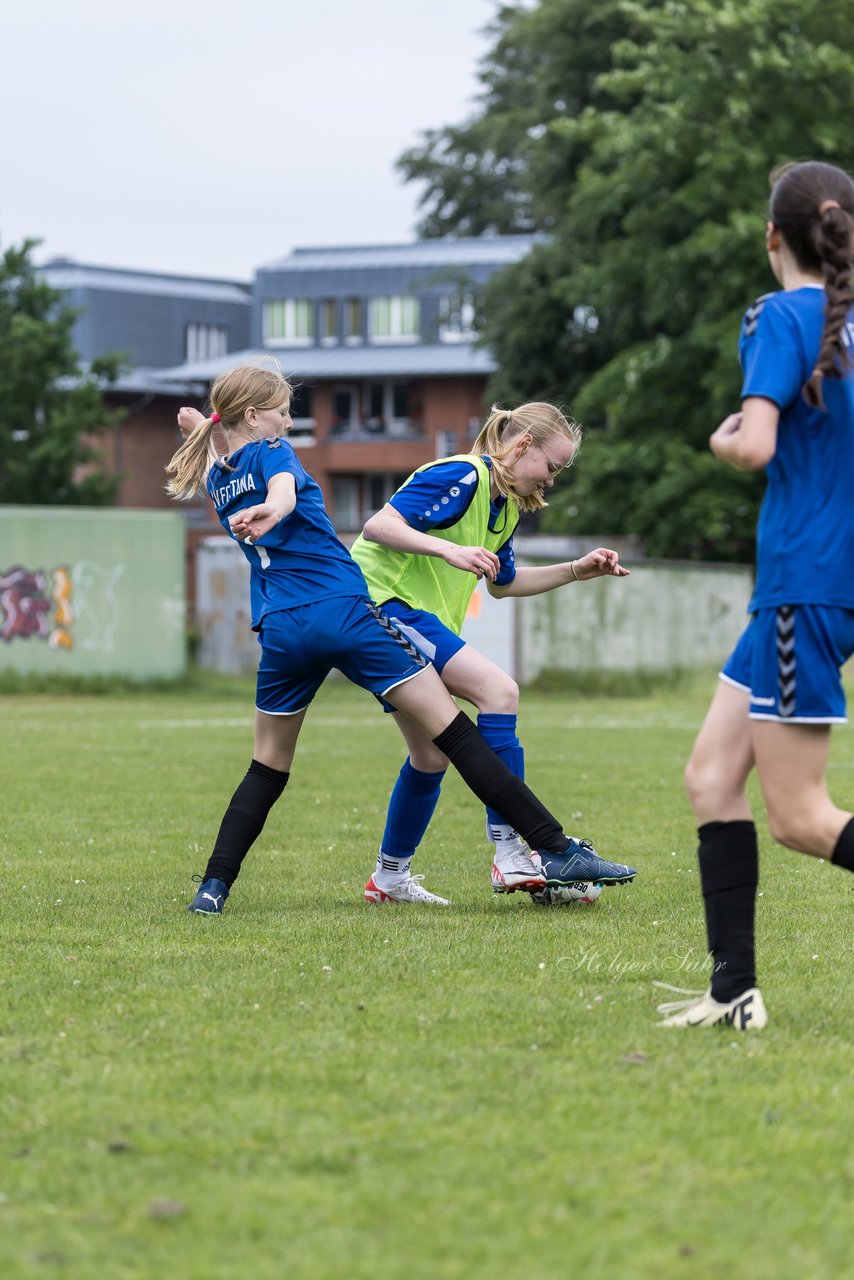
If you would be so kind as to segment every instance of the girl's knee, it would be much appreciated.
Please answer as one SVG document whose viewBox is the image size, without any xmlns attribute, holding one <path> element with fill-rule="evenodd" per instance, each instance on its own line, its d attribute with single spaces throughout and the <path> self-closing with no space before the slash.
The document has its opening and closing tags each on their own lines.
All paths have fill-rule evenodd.
<svg viewBox="0 0 854 1280">
<path fill-rule="evenodd" d="M 489 704 L 478 708 L 482 711 L 501 714 L 517 714 L 519 705 L 519 688 L 517 683 L 508 676 L 499 681 L 496 681 L 489 691 L 488 697 L 484 701 Z"/>
<path fill-rule="evenodd" d="M 784 806 L 768 805 L 767 816 L 769 831 L 775 842 L 793 850 L 806 853 L 811 852 L 810 845 L 811 834 L 808 823 L 804 822 L 799 813 L 787 810 Z"/>
</svg>

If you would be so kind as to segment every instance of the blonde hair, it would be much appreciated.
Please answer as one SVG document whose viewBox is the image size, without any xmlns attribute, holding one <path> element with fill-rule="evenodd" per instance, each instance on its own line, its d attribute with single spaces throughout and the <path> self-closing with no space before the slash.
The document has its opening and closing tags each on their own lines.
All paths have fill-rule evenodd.
<svg viewBox="0 0 854 1280">
<path fill-rule="evenodd" d="M 506 461 L 512 453 L 515 442 L 521 434 L 530 434 L 535 445 L 543 445 L 556 436 L 563 436 L 573 442 L 573 462 L 581 443 L 582 431 L 579 425 L 566 417 L 560 409 L 546 402 L 529 402 L 509 411 L 494 405 L 473 446 L 473 452 L 486 455 L 492 460 L 492 473 L 499 492 L 514 503 L 520 511 L 528 513 L 548 506 L 540 491 L 521 497 L 515 490 L 513 474 Z"/>
<path fill-rule="evenodd" d="M 276 363 L 274 367 L 240 365 L 218 376 L 211 386 L 210 399 L 212 410 L 225 433 L 246 427 L 245 414 L 249 409 L 264 410 L 277 407 L 292 398 L 292 388 Z M 212 440 L 214 418 L 210 415 L 197 425 L 174 455 L 165 469 L 170 478 L 166 485 L 167 491 L 175 498 L 188 500 L 203 488 L 206 475 L 216 456 Z"/>
</svg>

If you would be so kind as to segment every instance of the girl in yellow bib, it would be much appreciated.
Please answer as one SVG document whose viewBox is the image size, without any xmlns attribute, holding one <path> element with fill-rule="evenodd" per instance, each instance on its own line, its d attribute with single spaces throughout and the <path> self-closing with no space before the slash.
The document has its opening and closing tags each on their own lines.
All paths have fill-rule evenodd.
<svg viewBox="0 0 854 1280">
<path fill-rule="evenodd" d="M 615 551 L 599 547 L 574 561 L 546 566 L 516 568 L 512 539 L 521 512 L 532 512 L 546 506 L 545 496 L 558 474 L 572 463 L 580 443 L 581 429 L 550 404 L 535 402 L 508 411 L 494 408 L 468 454 L 437 460 L 418 469 L 366 525 L 351 551 L 366 577 L 371 595 L 398 628 L 417 644 L 438 670 L 449 691 L 477 706 L 480 733 L 517 776 L 524 777 L 524 755 L 516 731 L 519 690 L 511 676 L 459 637 L 469 600 L 481 577 L 493 597 L 534 595 L 598 576 L 628 576 Z M 369 902 L 396 901 L 396 888 L 407 881 L 411 859 L 433 815 L 448 760 L 410 719 L 394 714 L 410 753 L 394 786 L 376 868 L 364 891 Z M 633 868 L 600 859 L 587 841 L 574 840 L 560 864 L 545 867 L 529 857 L 517 833 L 496 810 L 487 807 L 487 834 L 494 847 L 491 884 L 496 893 L 526 890 L 541 896 L 548 885 L 590 881 L 601 884 L 625 883 L 636 874 Z"/>
</svg>

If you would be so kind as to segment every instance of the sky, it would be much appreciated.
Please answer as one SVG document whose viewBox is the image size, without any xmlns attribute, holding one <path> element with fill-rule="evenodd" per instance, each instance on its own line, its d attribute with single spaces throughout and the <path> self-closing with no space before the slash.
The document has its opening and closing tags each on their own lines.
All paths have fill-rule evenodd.
<svg viewBox="0 0 854 1280">
<path fill-rule="evenodd" d="M 476 110 L 478 64 L 491 45 L 485 29 L 497 10 L 497 0 L 152 0 L 131 7 L 116 0 L 32 0 L 9 6 L 3 18 L 0 88 L 0 250 L 28 238 L 40 239 L 36 262 L 60 256 L 88 263 L 249 280 L 257 267 L 284 257 L 294 246 L 402 243 L 415 236 L 419 187 L 403 183 L 393 166 L 401 151 L 417 143 L 422 131 L 462 122 Z"/>
</svg>

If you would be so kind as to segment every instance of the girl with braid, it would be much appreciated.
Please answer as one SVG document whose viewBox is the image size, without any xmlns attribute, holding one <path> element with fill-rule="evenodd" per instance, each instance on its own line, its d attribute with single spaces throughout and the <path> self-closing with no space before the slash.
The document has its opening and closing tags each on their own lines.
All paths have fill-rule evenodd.
<svg viewBox="0 0 854 1280">
<path fill-rule="evenodd" d="M 418 469 L 367 524 L 351 551 L 364 572 L 372 596 L 396 625 L 431 659 L 448 690 L 478 707 L 478 728 L 491 747 L 517 776 L 524 777 L 524 755 L 517 734 L 518 686 L 505 672 L 460 637 L 466 609 L 479 579 L 484 578 L 492 597 L 530 596 L 604 575 L 628 576 L 615 551 L 600 547 L 573 561 L 545 566 L 516 568 L 512 538 L 521 513 L 540 510 L 557 475 L 572 463 L 580 443 L 581 429 L 552 404 L 533 402 L 511 410 L 493 409 L 469 454 L 438 460 Z M 393 790 L 375 870 L 364 890 L 368 901 L 393 900 L 435 809 L 448 760 L 418 725 L 399 713 L 394 715 L 409 751 Z M 569 855 L 553 861 L 530 856 L 510 815 L 500 806 L 486 806 L 487 836 L 492 846 L 492 889 L 497 893 L 532 891 L 537 902 L 547 903 L 550 888 L 578 885 L 577 896 L 588 900 L 589 886 L 629 882 L 636 874 L 632 867 L 603 860 L 586 840 L 572 839 Z"/>
<path fill-rule="evenodd" d="M 854 228 L 854 184 L 848 174 L 827 163 L 805 162 L 774 172 L 765 242 L 771 268 L 782 289 L 761 298 L 746 311 L 739 340 L 743 378 L 741 411 L 726 418 L 710 438 L 711 450 L 721 461 L 739 470 L 766 470 L 767 487 L 759 517 L 756 584 L 749 608 L 751 620 L 726 665 L 686 769 L 687 788 L 698 825 L 700 874 L 713 972 L 709 991 L 659 1006 L 665 1027 L 727 1025 L 740 1030 L 764 1027 L 768 1017 L 755 977 L 754 909 L 758 879 L 757 836 L 746 792 L 747 777 L 756 766 L 772 837 L 787 847 L 854 872 L 854 816 L 832 802 L 825 785 L 831 725 L 846 721 L 846 704 L 839 668 L 854 652 L 854 383 L 851 370 Z"/>
<path fill-rule="evenodd" d="M 571 844 L 556 820 L 487 745 L 471 721 L 457 707 L 432 665 L 370 600 L 363 574 L 336 536 L 317 487 L 284 437 L 290 427 L 291 388 L 278 369 L 241 365 L 216 378 L 210 396 L 213 412 L 206 418 L 191 407 L 179 411 L 179 426 L 187 437 L 167 467 L 169 493 L 186 500 L 205 485 L 225 531 L 239 543 L 249 563 L 252 624 L 260 643 L 253 760 L 226 809 L 212 854 L 189 911 L 219 915 L 244 858 L 288 781 L 298 737 L 310 702 L 332 667 L 405 714 L 450 761 L 482 802 L 500 808 L 544 857 L 564 854 Z M 416 876 L 398 885 L 397 902 L 443 901 L 423 890 Z M 214 429 L 226 448 L 222 457 L 215 451 Z"/>
</svg>

